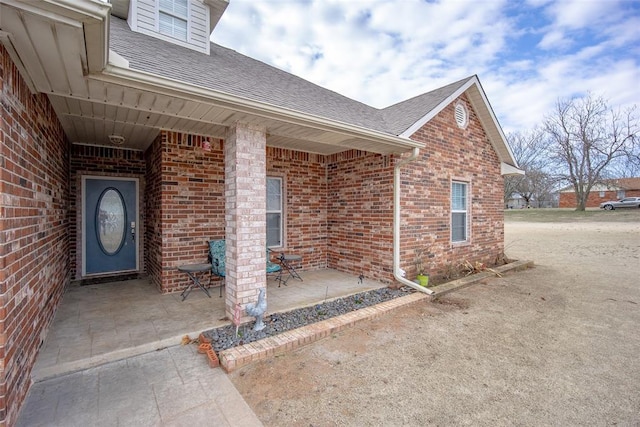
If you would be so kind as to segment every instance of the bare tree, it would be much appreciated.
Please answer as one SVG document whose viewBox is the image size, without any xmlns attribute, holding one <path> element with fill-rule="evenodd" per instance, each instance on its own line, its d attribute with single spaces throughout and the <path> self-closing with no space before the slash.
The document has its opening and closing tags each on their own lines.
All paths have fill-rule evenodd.
<svg viewBox="0 0 640 427">
<path fill-rule="evenodd" d="M 640 177 L 640 156 L 632 152 L 629 155 L 619 159 L 606 168 L 605 177 L 611 179 Z"/>
<path fill-rule="evenodd" d="M 585 97 L 558 101 L 554 112 L 545 118 L 543 128 L 549 140 L 549 154 L 558 168 L 557 177 L 568 183 L 573 187 L 576 197 L 576 210 L 584 212 L 588 195 L 593 185 L 605 178 L 605 170 L 614 161 L 626 156 L 633 151 L 638 137 L 638 119 L 635 106 L 623 112 L 615 111 L 609 107 L 604 99 L 590 95 Z"/>
<path fill-rule="evenodd" d="M 524 200 L 527 206 L 530 206 L 532 201 L 536 200 L 539 208 L 542 200 L 549 199 L 553 188 L 553 182 L 549 174 L 545 170 L 545 166 L 548 161 L 546 146 L 547 143 L 544 137 L 544 133 L 538 128 L 528 132 L 515 132 L 507 135 L 507 139 L 517 162 L 520 168 L 525 171 L 525 175 L 509 176 L 505 177 L 505 201 L 514 194 L 519 194 Z"/>
</svg>

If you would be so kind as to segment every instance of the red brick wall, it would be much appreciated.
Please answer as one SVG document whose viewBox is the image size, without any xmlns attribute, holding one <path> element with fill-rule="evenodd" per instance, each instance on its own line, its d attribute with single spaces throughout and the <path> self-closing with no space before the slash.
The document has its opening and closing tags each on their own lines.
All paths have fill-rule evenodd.
<svg viewBox="0 0 640 427">
<path fill-rule="evenodd" d="M 159 145 L 155 144 L 148 151 L 146 159 L 150 160 L 148 178 L 152 182 L 147 208 L 150 213 L 154 211 L 147 224 L 150 275 L 156 286 L 161 285 L 161 292 L 174 292 L 183 289 L 188 283 L 188 277 L 175 269 L 181 264 L 206 262 L 208 251 L 207 240 L 224 237 L 224 161 L 222 140 L 207 137 L 162 131 Z"/>
<path fill-rule="evenodd" d="M 500 173 L 500 162 L 474 112 L 464 96 L 458 99 L 466 104 L 469 115 L 469 123 L 466 129 L 459 129 L 454 118 L 454 103 L 449 105 L 428 123 L 416 132 L 411 138 L 426 144 L 418 160 L 402 169 L 402 189 L 401 268 L 406 269 L 408 279 L 415 276 L 414 261 L 416 248 L 423 248 L 430 258 L 424 265 L 435 276 L 443 274 L 449 266 L 457 266 L 461 261 L 493 263 L 498 255 L 502 254 L 504 248 L 503 179 Z M 470 243 L 452 245 L 450 237 L 450 196 L 452 179 L 467 182 L 471 197 L 468 214 L 470 218 Z"/>
<path fill-rule="evenodd" d="M 330 267 L 386 282 L 392 282 L 393 164 L 400 158 L 373 154 L 354 150 L 328 156 L 267 147 L 267 175 L 284 177 L 286 200 L 285 251 L 302 254 L 305 269 Z M 501 194 L 502 178 L 499 173 L 499 161 L 470 107 L 470 125 L 463 131 L 455 124 L 452 104 L 412 137 L 427 144 L 419 160 L 403 168 L 402 267 L 413 276 L 415 248 L 423 246 L 432 257 L 428 264 L 432 274 L 442 274 L 449 264 L 457 264 L 462 260 L 492 262 L 503 249 L 503 224 Z M 170 132 L 163 132 L 145 154 L 146 172 L 145 210 L 147 217 L 145 232 L 146 269 L 160 292 L 181 291 L 187 283 L 187 277 L 175 269 L 180 264 L 206 261 L 207 239 L 224 237 L 224 162 L 222 140 Z M 472 220 L 470 244 L 453 246 L 450 242 L 450 187 L 452 178 L 468 181 L 472 198 L 470 212 Z"/>
<path fill-rule="evenodd" d="M 224 237 L 225 216 L 224 187 L 224 161 L 222 140 L 198 136 L 162 131 L 161 137 L 146 151 L 147 172 L 146 207 L 147 215 L 146 234 L 147 272 L 160 292 L 173 292 L 182 290 L 187 284 L 186 276 L 175 269 L 179 264 L 205 262 L 208 248 L 206 242 L 211 239 Z M 267 175 L 283 177 L 286 194 L 286 251 L 302 254 L 304 268 L 320 268 L 326 266 L 327 231 L 326 226 L 326 169 L 323 163 L 324 156 L 268 147 L 267 152 Z"/>
<path fill-rule="evenodd" d="M 162 132 L 145 152 L 146 170 L 145 183 L 144 208 L 146 220 L 144 231 L 145 237 L 145 267 L 150 279 L 160 293 L 162 290 L 162 225 L 161 221 L 162 215 L 162 144 L 163 136 Z"/>
<path fill-rule="evenodd" d="M 329 239 L 327 263 L 328 267 L 388 283 L 392 283 L 393 249 L 393 167 L 390 157 L 353 150 L 328 157 L 328 233 Z"/>
<path fill-rule="evenodd" d="M 69 279 L 69 255 L 68 216 L 69 180 L 68 172 L 69 150 L 60 124 L 46 97 L 40 94 L 32 95 L 3 47 L 0 45 L 0 284 L 0 424 L 13 425 L 30 384 L 30 373 L 40 346 Z"/>
<path fill-rule="evenodd" d="M 593 191 L 589 193 L 587 200 L 586 207 L 598 208 L 601 203 L 608 201 L 619 199 L 617 191 L 605 191 L 603 197 L 600 197 L 600 191 Z M 571 192 L 561 192 L 559 200 L 559 208 L 576 208 L 576 200 L 575 193 Z M 625 197 L 640 197 L 640 190 L 625 190 Z"/>
<path fill-rule="evenodd" d="M 323 156 L 310 153 L 267 147 L 267 176 L 283 178 L 286 217 L 284 251 L 302 255 L 302 267 L 306 269 L 325 268 L 327 264 L 327 174 Z"/>
<path fill-rule="evenodd" d="M 71 145 L 71 152 L 70 166 L 71 174 L 70 187 L 71 192 L 70 211 L 70 222 L 69 233 L 71 238 L 70 265 L 72 277 L 80 280 L 82 273 L 82 181 L 83 176 L 126 177 L 139 179 L 139 194 L 140 220 L 141 224 L 145 224 L 144 196 L 145 192 L 145 163 L 144 154 L 139 151 L 125 150 L 118 148 L 88 146 L 84 145 Z M 140 257 L 140 273 L 145 271 L 144 240 L 139 245 Z"/>
<path fill-rule="evenodd" d="M 286 200 L 285 251 L 302 254 L 305 269 L 330 267 L 386 282 L 392 282 L 393 202 L 393 165 L 400 157 L 384 156 L 354 150 L 330 156 L 267 147 L 267 175 L 283 177 Z M 502 180 L 499 160 L 470 106 L 470 124 L 464 131 L 456 126 L 452 104 L 412 136 L 426 144 L 420 159 L 404 168 L 402 178 L 402 265 L 411 279 L 414 275 L 415 248 L 423 247 L 431 258 L 427 263 L 431 274 L 440 275 L 451 265 L 457 265 L 463 260 L 492 263 L 503 250 Z M 164 132 L 145 154 L 147 166 L 146 210 L 147 214 L 146 234 L 147 270 L 157 287 L 163 292 L 180 291 L 187 283 L 186 276 L 175 269 L 180 264 L 206 261 L 206 240 L 224 237 L 224 162 L 222 141 L 201 136 Z M 450 244 L 450 188 L 452 178 L 469 182 L 471 227 L 469 244 Z"/>
</svg>

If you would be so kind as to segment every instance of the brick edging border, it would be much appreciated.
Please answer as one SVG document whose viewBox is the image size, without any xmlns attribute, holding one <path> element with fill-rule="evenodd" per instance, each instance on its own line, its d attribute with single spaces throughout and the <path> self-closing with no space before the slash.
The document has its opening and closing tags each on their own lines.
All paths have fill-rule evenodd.
<svg viewBox="0 0 640 427">
<path fill-rule="evenodd" d="M 457 280 L 438 286 L 439 290 L 432 296 L 418 292 L 354 311 L 295 329 L 240 346 L 233 347 L 219 352 L 220 366 L 228 373 L 256 361 L 271 358 L 310 344 L 365 320 L 378 318 L 393 310 L 414 304 L 424 300 L 434 298 L 465 287 L 489 277 L 495 277 L 495 273 L 487 272 L 482 272 L 465 278 Z M 494 269 L 500 273 L 510 271 L 517 271 L 532 267 L 534 262 L 528 261 L 517 261 Z"/>
<path fill-rule="evenodd" d="M 377 318 L 395 309 L 413 304 L 431 298 L 426 294 L 418 292 L 403 296 L 372 306 L 367 307 L 295 329 L 254 342 L 224 350 L 219 353 L 220 364 L 227 373 L 231 372 L 250 363 L 280 355 L 319 340 L 339 331 L 353 326 L 362 321 Z"/>
<path fill-rule="evenodd" d="M 493 271 L 483 271 L 460 279 L 454 280 L 443 284 L 436 287 L 433 297 L 436 298 L 451 292 L 462 289 L 487 278 L 497 277 Z M 515 261 L 511 263 L 496 267 L 491 269 L 501 274 L 511 271 L 518 271 L 533 267 L 534 265 L 533 261 L 522 260 L 524 261 Z"/>
</svg>

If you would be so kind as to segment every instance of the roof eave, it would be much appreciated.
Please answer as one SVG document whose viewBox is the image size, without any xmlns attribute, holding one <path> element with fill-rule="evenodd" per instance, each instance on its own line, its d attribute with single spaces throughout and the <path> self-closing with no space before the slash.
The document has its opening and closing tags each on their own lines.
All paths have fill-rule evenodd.
<svg viewBox="0 0 640 427">
<path fill-rule="evenodd" d="M 506 138 L 500 126 L 477 76 L 475 75 L 468 79 L 465 83 L 407 129 L 399 136 L 408 138 L 464 93 L 469 91 L 469 98 L 475 110 L 484 112 L 486 114 L 478 114 L 481 122 L 488 136 L 491 143 L 495 148 L 501 162 L 512 167 L 516 170 L 520 170 L 513 154 L 509 146 Z"/>
<path fill-rule="evenodd" d="M 130 87 L 140 89 L 158 91 L 162 93 L 178 96 L 209 103 L 239 111 L 244 113 L 281 121 L 367 139 L 385 146 L 384 152 L 404 153 L 417 148 L 423 148 L 423 144 L 403 136 L 397 136 L 338 121 L 253 100 L 159 76 L 149 73 L 120 66 L 110 62 L 101 73 L 93 74 L 92 78 L 112 83 L 125 84 Z"/>
<path fill-rule="evenodd" d="M 7 46 L 9 53 L 32 91 L 50 93 L 54 86 L 59 90 L 84 75 L 102 70 L 107 63 L 108 57 L 110 4 L 95 0 L 78 1 L 74 0 L 43 0 L 36 2 L 28 0 L 1 0 L 0 5 L 0 26 L 3 30 L 0 36 L 0 41 Z"/>
<path fill-rule="evenodd" d="M 501 163 L 501 175 L 506 176 L 521 175 L 525 175 L 524 171 L 509 164 L 502 162 Z"/>
<path fill-rule="evenodd" d="M 204 0 L 204 3 L 208 6 L 210 11 L 209 20 L 209 34 L 211 34 L 214 30 L 228 6 L 229 4 L 229 0 Z"/>
<path fill-rule="evenodd" d="M 109 32 L 109 19 L 112 8 L 112 5 L 106 2 L 98 0 L 88 0 L 80 2 L 76 0 L 41 0 L 38 5 L 37 9 L 37 13 L 45 16 L 49 13 L 59 14 L 82 24 L 85 36 L 84 40 L 87 58 L 87 62 L 86 66 L 89 72 L 96 72 L 100 70 L 106 65 L 108 58 Z M 28 3 L 23 0 L 19 0 L 15 3 Z"/>
</svg>

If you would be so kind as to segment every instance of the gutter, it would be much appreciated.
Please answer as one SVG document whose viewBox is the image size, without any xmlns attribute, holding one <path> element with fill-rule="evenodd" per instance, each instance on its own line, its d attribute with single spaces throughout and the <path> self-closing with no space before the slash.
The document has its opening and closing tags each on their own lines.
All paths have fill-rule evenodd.
<svg viewBox="0 0 640 427">
<path fill-rule="evenodd" d="M 2 0 L 2 3 L 20 10 L 42 17 L 61 21 L 68 25 L 75 27 L 80 27 L 91 19 L 103 21 L 109 17 L 112 6 L 104 0 L 87 0 L 83 1 L 73 0 L 41 0 L 37 1 L 29 0 Z"/>
<path fill-rule="evenodd" d="M 400 176 L 401 168 L 417 159 L 419 152 L 419 147 L 413 148 L 411 156 L 397 163 L 394 167 L 394 186 L 393 190 L 394 194 L 393 238 L 393 274 L 395 279 L 403 284 L 421 292 L 431 295 L 435 293 L 433 290 L 419 285 L 405 278 L 404 273 L 400 268 L 400 215 L 401 211 L 400 204 Z"/>
</svg>

